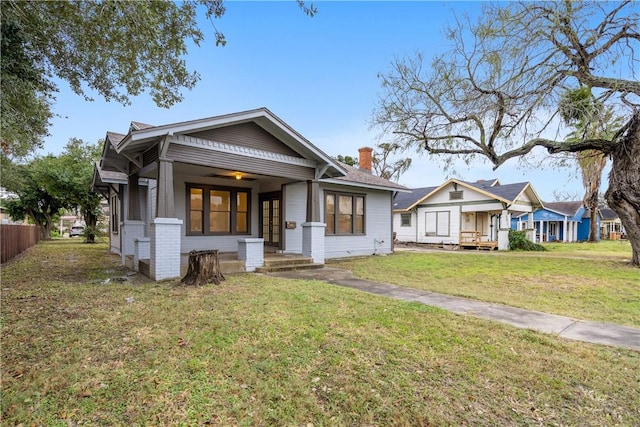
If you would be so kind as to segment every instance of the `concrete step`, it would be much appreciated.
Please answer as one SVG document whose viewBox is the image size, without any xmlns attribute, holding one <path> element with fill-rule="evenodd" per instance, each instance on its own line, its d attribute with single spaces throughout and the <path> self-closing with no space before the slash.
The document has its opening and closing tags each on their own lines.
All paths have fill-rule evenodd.
<svg viewBox="0 0 640 427">
<path fill-rule="evenodd" d="M 308 263 L 296 263 L 292 264 L 287 264 L 271 266 L 267 266 L 256 268 L 255 272 L 260 273 L 276 272 L 291 271 L 301 270 L 318 269 L 324 267 L 324 264 Z"/>
<path fill-rule="evenodd" d="M 311 257 L 293 256 L 289 256 L 269 258 L 265 258 L 264 262 L 264 266 L 268 267 L 291 266 L 298 265 L 314 263 Z"/>
</svg>

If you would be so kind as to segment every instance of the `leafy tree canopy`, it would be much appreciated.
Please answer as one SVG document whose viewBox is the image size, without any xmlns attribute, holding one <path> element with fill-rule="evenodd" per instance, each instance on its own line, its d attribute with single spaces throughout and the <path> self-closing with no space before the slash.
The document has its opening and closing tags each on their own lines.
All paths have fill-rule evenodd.
<svg viewBox="0 0 640 427">
<path fill-rule="evenodd" d="M 57 78 L 67 81 L 75 93 L 90 101 L 93 92 L 108 100 L 129 104 L 132 98 L 148 90 L 157 106 L 168 108 L 183 99 L 182 90 L 193 88 L 201 77 L 197 72 L 188 69 L 185 58 L 189 44 L 200 45 L 205 36 L 197 21 L 198 10 L 202 8 L 207 19 L 220 18 L 226 11 L 222 0 L 188 0 L 177 2 L 166 0 L 106 1 L 36 1 L 4 0 L 0 11 L 2 23 L 2 147 L 6 154 L 22 156 L 42 144 L 42 139 L 47 133 L 56 86 L 52 79 Z M 307 15 L 312 16 L 317 12 L 314 7 L 298 0 L 298 4 Z M 217 46 L 227 44 L 224 35 L 213 26 Z"/>
<path fill-rule="evenodd" d="M 67 205 L 64 200 L 53 194 L 49 193 L 47 186 L 51 183 L 52 177 L 51 172 L 58 168 L 58 160 L 55 156 L 49 155 L 44 157 L 39 157 L 25 164 L 8 164 L 2 170 L 6 174 L 8 168 L 13 179 L 3 182 L 7 189 L 17 194 L 18 198 L 7 201 L 7 208 L 10 216 L 15 220 L 21 220 L 28 217 L 38 226 L 42 229 L 45 241 L 51 238 L 51 231 L 55 219 Z"/>
<path fill-rule="evenodd" d="M 18 199 L 9 202 L 9 213 L 15 219 L 21 219 L 28 215 L 36 225 L 42 227 L 46 239 L 50 236 L 50 230 L 54 219 L 62 209 L 80 211 L 88 227 L 95 227 L 100 213 L 101 195 L 92 191 L 91 186 L 94 169 L 94 163 L 100 156 L 100 144 L 89 144 L 73 137 L 67 144 L 63 153 L 58 156 L 49 155 L 37 157 L 27 163 L 16 163 L 3 156 L 3 184 L 8 190 L 18 194 Z"/>
</svg>

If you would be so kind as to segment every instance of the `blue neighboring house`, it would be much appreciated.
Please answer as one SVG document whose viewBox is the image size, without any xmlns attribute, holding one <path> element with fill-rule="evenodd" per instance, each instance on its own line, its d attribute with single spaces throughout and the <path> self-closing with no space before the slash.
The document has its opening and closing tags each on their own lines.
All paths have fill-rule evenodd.
<svg viewBox="0 0 640 427">
<path fill-rule="evenodd" d="M 544 203 L 543 207 L 533 212 L 534 226 L 536 230 L 536 242 L 546 242 L 557 241 L 568 242 L 583 241 L 588 240 L 590 224 L 590 217 L 589 212 L 584 206 L 582 201 L 572 201 L 568 202 L 554 202 Z M 511 223 L 512 230 L 522 230 L 527 229 L 528 213 L 523 213 L 513 217 Z M 600 237 L 600 224 L 601 216 L 599 212 L 596 218 L 598 227 L 598 240 Z"/>
</svg>

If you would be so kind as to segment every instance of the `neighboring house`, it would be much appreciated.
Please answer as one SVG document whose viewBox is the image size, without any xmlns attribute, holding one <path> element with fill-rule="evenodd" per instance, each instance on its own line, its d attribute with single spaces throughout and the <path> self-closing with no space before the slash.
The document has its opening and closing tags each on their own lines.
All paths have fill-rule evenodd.
<svg viewBox="0 0 640 427">
<path fill-rule="evenodd" d="M 625 235 L 625 231 L 620 219 L 614 210 L 603 206 L 599 208 L 601 218 L 600 221 L 600 235 L 602 239 L 606 239 L 617 240 Z"/>
<path fill-rule="evenodd" d="M 589 235 L 590 221 L 590 217 L 589 212 L 585 208 L 582 201 L 570 201 L 566 202 L 552 202 L 544 203 L 543 207 L 535 211 L 532 215 L 536 234 L 535 242 L 550 242 L 554 241 L 571 242 L 587 240 Z M 512 219 L 512 228 L 518 230 L 529 229 L 529 213 L 523 213 Z M 600 215 L 597 214 L 598 230 L 600 226 Z"/>
<path fill-rule="evenodd" d="M 265 248 L 285 254 L 302 254 L 320 265 L 328 258 L 391 253 L 393 248 L 392 235 L 392 200 L 396 191 L 408 191 L 404 187 L 371 174 L 371 148 L 360 149 L 360 170 L 338 162 L 319 149 L 266 108 L 184 122 L 155 126 L 132 122 L 127 134 L 107 133 L 102 157 L 94 175 L 94 185 L 106 195 L 110 204 L 111 250 L 125 258 L 134 257 L 133 268 L 141 268 L 139 263 L 149 263 L 149 276 L 157 280 L 179 277 L 181 263 L 185 264 L 189 251 L 216 249 L 222 252 L 235 252 L 244 263 L 247 272 L 263 265 Z"/>
<path fill-rule="evenodd" d="M 508 249 L 508 231 L 510 227 L 512 214 L 520 212 L 530 212 L 542 205 L 541 201 L 529 182 L 502 185 L 498 180 L 481 180 L 472 183 L 456 179 L 451 179 L 439 186 L 413 189 L 411 193 L 398 193 L 394 200 L 394 229 L 397 241 L 444 245 L 457 245 L 463 247 L 478 247 L 497 248 L 503 250 Z"/>
<path fill-rule="evenodd" d="M 4 224 L 8 224 L 12 222 L 10 216 L 9 216 L 6 208 L 2 206 L 0 206 L 0 223 Z"/>
</svg>

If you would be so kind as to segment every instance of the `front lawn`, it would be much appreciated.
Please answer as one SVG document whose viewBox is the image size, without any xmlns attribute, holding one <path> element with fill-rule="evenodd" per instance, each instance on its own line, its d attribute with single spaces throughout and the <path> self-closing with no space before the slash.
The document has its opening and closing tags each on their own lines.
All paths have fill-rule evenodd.
<svg viewBox="0 0 640 427">
<path fill-rule="evenodd" d="M 640 417 L 640 356 L 639 352 L 564 340 L 471 317 L 460 316 L 420 304 L 401 302 L 321 282 L 283 279 L 252 274 L 234 275 L 217 287 L 186 288 L 170 283 L 104 281 L 122 275 L 118 257 L 107 255 L 106 246 L 63 240 L 41 243 L 18 260 L 2 266 L 2 425 L 312 425 L 316 426 L 461 425 L 485 426 L 504 425 L 634 425 Z M 416 255 L 373 258 L 377 263 Z"/>
<path fill-rule="evenodd" d="M 640 327 L 640 269 L 629 266 L 631 248 L 628 242 L 603 242 L 598 243 L 554 244 L 546 245 L 548 252 L 518 252 L 439 251 L 413 252 L 399 251 L 390 256 L 364 258 L 341 261 L 331 265 L 352 270 L 357 277 L 409 287 L 476 299 L 578 318 Z"/>
</svg>

